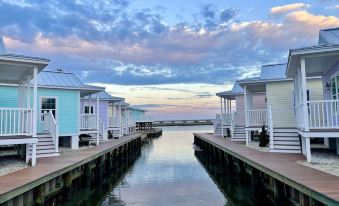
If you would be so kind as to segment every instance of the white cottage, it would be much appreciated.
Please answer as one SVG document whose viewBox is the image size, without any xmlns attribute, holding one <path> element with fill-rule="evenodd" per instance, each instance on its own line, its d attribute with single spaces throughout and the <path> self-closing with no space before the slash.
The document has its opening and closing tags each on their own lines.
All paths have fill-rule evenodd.
<svg viewBox="0 0 339 206">
<path fill-rule="evenodd" d="M 339 80 L 339 28 L 320 30 L 318 45 L 314 46 L 295 49 L 291 49 L 289 55 L 287 69 L 287 78 L 293 78 L 294 86 L 294 103 L 296 118 L 296 125 L 302 141 L 302 152 L 307 157 L 307 161 L 311 161 L 311 138 L 330 138 L 330 147 L 335 146 L 339 155 L 339 117 L 338 113 L 339 103 L 339 88 L 338 84 Z M 317 77 L 321 76 L 323 80 L 322 84 L 323 88 L 321 97 L 309 95 L 308 89 L 312 90 L 313 86 L 308 83 L 307 78 Z"/>
<path fill-rule="evenodd" d="M 261 76 L 258 78 L 250 80 L 245 80 L 239 81 L 239 84 L 244 87 L 245 93 L 245 103 L 246 135 L 247 144 L 251 140 L 249 132 L 261 130 L 263 124 L 267 128 L 270 136 L 270 151 L 274 152 L 297 153 L 301 152 L 299 136 L 296 127 L 295 113 L 293 108 L 293 79 L 287 78 L 285 74 L 286 70 L 286 64 L 273 64 L 269 65 L 263 65 L 261 69 Z M 307 81 L 313 87 L 309 91 L 309 95 L 316 97 L 320 96 L 322 92 L 322 85 L 321 78 L 319 77 L 308 78 Z M 253 95 L 258 94 L 265 95 L 265 103 L 263 108 L 257 108 L 253 106 Z"/>
</svg>

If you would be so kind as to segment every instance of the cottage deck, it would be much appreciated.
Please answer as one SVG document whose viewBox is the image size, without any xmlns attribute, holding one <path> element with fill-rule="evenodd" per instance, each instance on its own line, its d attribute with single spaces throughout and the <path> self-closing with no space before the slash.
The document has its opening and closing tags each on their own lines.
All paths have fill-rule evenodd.
<svg viewBox="0 0 339 206">
<path fill-rule="evenodd" d="M 70 154 L 54 157 L 43 158 L 37 159 L 37 164 L 35 167 L 31 167 L 14 172 L 0 177 L 0 204 L 26 191 L 28 191 L 49 180 L 61 175 L 95 159 L 105 154 L 111 150 L 120 147 L 120 146 L 140 137 L 141 135 L 140 133 L 136 133 L 120 139 L 109 141 L 102 143 L 98 146 L 83 150 L 78 151 Z"/>
<path fill-rule="evenodd" d="M 215 137 L 211 134 L 200 134 L 193 134 L 200 139 L 209 143 L 248 164 L 290 186 L 313 198 L 330 205 L 339 205 L 339 177 L 296 163 L 299 160 L 305 160 L 305 157 L 300 154 L 271 153 L 261 152 L 242 146 L 244 145 L 227 140 Z"/>
</svg>

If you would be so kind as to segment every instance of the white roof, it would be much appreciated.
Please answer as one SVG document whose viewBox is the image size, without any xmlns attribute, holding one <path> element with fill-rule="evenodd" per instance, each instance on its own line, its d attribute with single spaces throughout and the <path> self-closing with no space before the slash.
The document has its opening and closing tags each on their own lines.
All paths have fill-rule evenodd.
<svg viewBox="0 0 339 206">
<path fill-rule="evenodd" d="M 339 27 L 335 28 L 331 28 L 320 30 L 319 34 L 319 38 L 318 45 L 333 44 L 339 44 Z"/>
</svg>

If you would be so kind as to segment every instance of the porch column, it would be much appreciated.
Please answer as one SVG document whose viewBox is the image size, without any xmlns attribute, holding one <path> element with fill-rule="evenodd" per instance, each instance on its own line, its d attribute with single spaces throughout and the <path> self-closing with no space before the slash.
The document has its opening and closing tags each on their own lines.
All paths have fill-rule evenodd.
<svg viewBox="0 0 339 206">
<path fill-rule="evenodd" d="M 248 93 L 247 88 L 248 87 L 244 86 L 244 97 L 245 113 L 245 124 L 247 128 L 249 122 L 248 119 L 248 115 L 247 113 L 249 112 L 247 112 L 249 108 L 247 99 Z M 246 134 L 246 140 L 247 138 L 247 132 Z M 247 140 L 246 143 L 248 143 Z"/>
<path fill-rule="evenodd" d="M 305 131 L 309 131 L 309 121 L 308 116 L 307 99 L 307 91 L 306 82 L 305 59 L 301 59 L 301 78 L 302 94 L 303 110 L 303 114 L 302 118 L 304 119 L 304 123 Z"/>
<path fill-rule="evenodd" d="M 228 100 L 224 98 L 223 101 L 224 99 L 224 113 L 227 114 L 227 112 Z"/>
<path fill-rule="evenodd" d="M 26 94 L 27 96 L 26 101 L 27 99 L 26 107 L 29 108 L 31 107 L 30 98 L 31 84 L 30 85 L 31 79 L 31 77 L 28 77 L 27 80 L 27 93 Z"/>
<path fill-rule="evenodd" d="M 100 121 L 99 116 L 99 95 L 97 92 L 96 97 L 96 120 L 97 132 L 96 145 L 99 145 L 99 140 L 100 128 L 99 123 L 100 125 L 99 119 Z M 104 135 L 102 134 L 101 134 L 102 136 Z"/>
<path fill-rule="evenodd" d="M 122 114 L 121 107 L 121 103 L 119 103 L 119 121 L 120 125 L 119 138 L 123 137 L 122 136 L 122 129 L 123 131 L 122 124 L 122 116 L 121 112 Z"/>
<path fill-rule="evenodd" d="M 33 120 L 32 124 L 33 128 L 32 130 L 33 134 L 32 134 L 36 139 L 37 135 L 37 122 L 38 104 L 37 100 L 38 96 L 37 91 L 37 84 L 38 72 L 38 68 L 36 67 L 34 68 L 33 77 Z M 33 148 L 35 146 L 36 148 L 36 144 L 33 144 Z"/>
<path fill-rule="evenodd" d="M 35 166 L 36 164 L 36 148 L 37 144 L 35 143 L 33 143 L 32 146 L 32 166 Z"/>
<path fill-rule="evenodd" d="M 223 113 L 223 102 L 221 96 L 220 99 L 220 107 L 221 111 L 220 109 L 220 115 L 224 114 Z"/>
<path fill-rule="evenodd" d="M 112 115 L 111 119 L 112 117 L 111 121 L 111 125 L 109 126 L 114 127 L 114 103 L 112 103 L 112 110 L 111 115 Z"/>
<path fill-rule="evenodd" d="M 310 143 L 310 139 L 311 138 L 307 137 L 305 139 L 306 154 L 307 162 L 311 162 L 311 150 Z"/>
</svg>

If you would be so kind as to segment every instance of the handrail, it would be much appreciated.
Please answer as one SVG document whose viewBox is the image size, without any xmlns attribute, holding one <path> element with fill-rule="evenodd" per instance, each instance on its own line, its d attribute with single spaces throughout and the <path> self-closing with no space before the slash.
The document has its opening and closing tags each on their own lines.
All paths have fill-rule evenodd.
<svg viewBox="0 0 339 206">
<path fill-rule="evenodd" d="M 234 112 L 232 113 L 231 122 L 231 126 L 230 128 L 231 138 L 235 137 L 234 136 L 235 122 L 236 116 L 236 112 Z"/>
<path fill-rule="evenodd" d="M 59 136 L 59 127 L 56 121 L 52 112 L 50 110 L 48 114 L 49 120 L 49 127 L 50 133 L 52 137 L 55 147 L 55 151 L 56 153 L 58 152 Z"/>
</svg>

